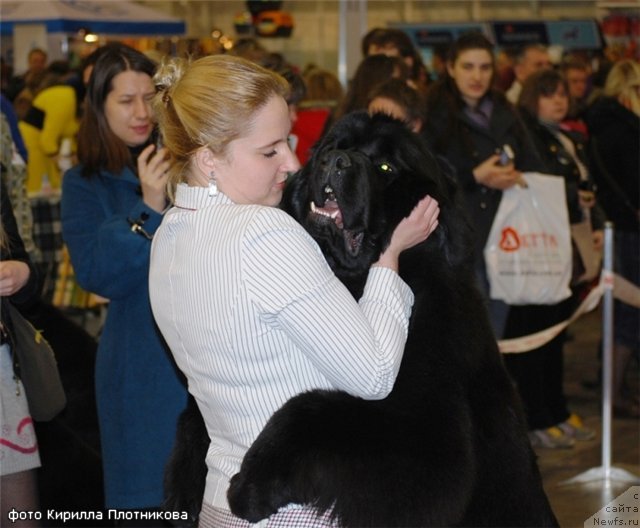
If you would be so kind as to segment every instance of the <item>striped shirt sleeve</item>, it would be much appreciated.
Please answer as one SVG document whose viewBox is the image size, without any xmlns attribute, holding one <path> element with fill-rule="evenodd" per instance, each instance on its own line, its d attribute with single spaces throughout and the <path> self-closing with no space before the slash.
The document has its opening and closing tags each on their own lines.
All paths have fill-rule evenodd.
<svg viewBox="0 0 640 528">
<path fill-rule="evenodd" d="M 363 296 L 358 304 L 331 271 L 317 245 L 301 227 L 283 213 L 278 215 L 258 213 L 245 241 L 242 273 L 253 301 L 264 318 L 284 331 L 297 347 L 331 382 L 336 388 L 367 399 L 380 399 L 386 397 L 392 389 L 399 368 L 406 339 L 413 296 L 411 291 L 395 272 L 387 268 L 377 267 L 371 268 Z"/>
</svg>

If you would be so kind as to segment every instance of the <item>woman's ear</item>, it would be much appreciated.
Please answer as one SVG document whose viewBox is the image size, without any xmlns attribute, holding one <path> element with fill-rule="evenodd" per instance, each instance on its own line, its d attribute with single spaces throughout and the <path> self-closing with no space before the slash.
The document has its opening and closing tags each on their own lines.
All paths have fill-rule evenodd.
<svg viewBox="0 0 640 528">
<path fill-rule="evenodd" d="M 215 172 L 216 159 L 212 151 L 207 147 L 202 147 L 195 153 L 193 162 L 195 171 L 195 180 L 199 183 L 206 186 L 211 177 L 211 174 Z"/>
<path fill-rule="evenodd" d="M 454 66 L 452 62 L 451 61 L 447 61 L 446 63 L 446 67 L 449 77 L 454 77 Z"/>
</svg>

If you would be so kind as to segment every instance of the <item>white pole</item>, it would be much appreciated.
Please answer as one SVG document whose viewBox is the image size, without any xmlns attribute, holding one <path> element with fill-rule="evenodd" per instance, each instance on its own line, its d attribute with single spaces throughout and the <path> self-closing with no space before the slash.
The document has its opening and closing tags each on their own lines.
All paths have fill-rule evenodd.
<svg viewBox="0 0 640 528">
<path fill-rule="evenodd" d="M 343 87 L 346 87 L 348 79 L 347 66 L 347 0 L 340 0 L 339 7 L 339 38 L 338 61 L 338 77 Z"/>
<path fill-rule="evenodd" d="M 613 371 L 613 348 L 614 334 L 613 330 L 614 304 L 613 290 L 614 282 L 614 257 L 614 225 L 610 222 L 606 222 L 604 229 L 604 254 L 601 281 L 603 289 L 603 301 L 602 344 L 603 348 L 602 361 L 603 369 L 602 422 L 602 465 L 588 470 L 561 483 L 568 485 L 579 484 L 596 481 L 602 481 L 603 489 L 610 493 L 612 487 L 612 480 L 636 485 L 640 484 L 640 478 L 622 468 L 612 467 L 611 463 L 612 459 L 612 393 Z"/>
<path fill-rule="evenodd" d="M 348 82 L 361 58 L 360 45 L 361 39 L 366 31 L 367 25 L 367 0 L 339 0 L 339 22 L 338 35 L 339 39 L 338 48 L 338 77 L 344 88 L 348 88 Z"/>
<path fill-rule="evenodd" d="M 614 309 L 613 286 L 613 258 L 614 244 L 613 235 L 614 231 L 612 222 L 606 222 L 604 230 L 604 245 L 603 278 L 604 291 L 603 296 L 603 345 L 602 357 L 603 371 L 602 420 L 602 462 L 603 476 L 607 483 L 611 480 L 611 445 L 612 423 L 612 391 L 613 369 L 613 327 Z"/>
</svg>

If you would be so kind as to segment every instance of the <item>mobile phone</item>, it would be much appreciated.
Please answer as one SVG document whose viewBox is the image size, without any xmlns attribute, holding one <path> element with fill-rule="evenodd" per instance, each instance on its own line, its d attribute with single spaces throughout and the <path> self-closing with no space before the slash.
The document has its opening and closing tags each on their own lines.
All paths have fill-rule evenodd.
<svg viewBox="0 0 640 528">
<path fill-rule="evenodd" d="M 515 157 L 514 153 L 510 145 L 506 144 L 500 149 L 498 149 L 498 153 L 500 157 L 498 162 L 501 166 L 505 166 L 510 164 L 514 162 Z"/>
<path fill-rule="evenodd" d="M 163 147 L 162 135 L 157 127 L 155 127 L 152 132 L 150 136 L 148 142 L 154 144 L 155 148 L 157 149 L 153 152 L 156 152 Z"/>
</svg>

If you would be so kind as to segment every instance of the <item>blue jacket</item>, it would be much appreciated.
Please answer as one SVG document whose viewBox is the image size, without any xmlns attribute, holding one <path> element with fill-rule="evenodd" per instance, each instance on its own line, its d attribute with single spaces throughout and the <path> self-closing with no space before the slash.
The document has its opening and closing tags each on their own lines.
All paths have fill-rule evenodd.
<svg viewBox="0 0 640 528">
<path fill-rule="evenodd" d="M 89 178 L 81 177 L 81 166 L 75 166 L 64 175 L 61 209 L 63 237 L 68 247 L 78 282 L 85 289 L 110 300 L 104 329 L 100 337 L 96 366 L 96 389 L 103 458 L 106 508 L 142 508 L 160 506 L 162 499 L 163 470 L 174 441 L 178 416 L 186 404 L 186 386 L 155 324 L 150 307 L 148 285 L 148 272 L 151 241 L 132 230 L 128 219 L 137 220 L 147 216 L 143 229 L 153 235 L 163 216 L 144 204 L 139 190 L 139 181 L 129 168 L 118 175 L 102 172 Z"/>
</svg>

